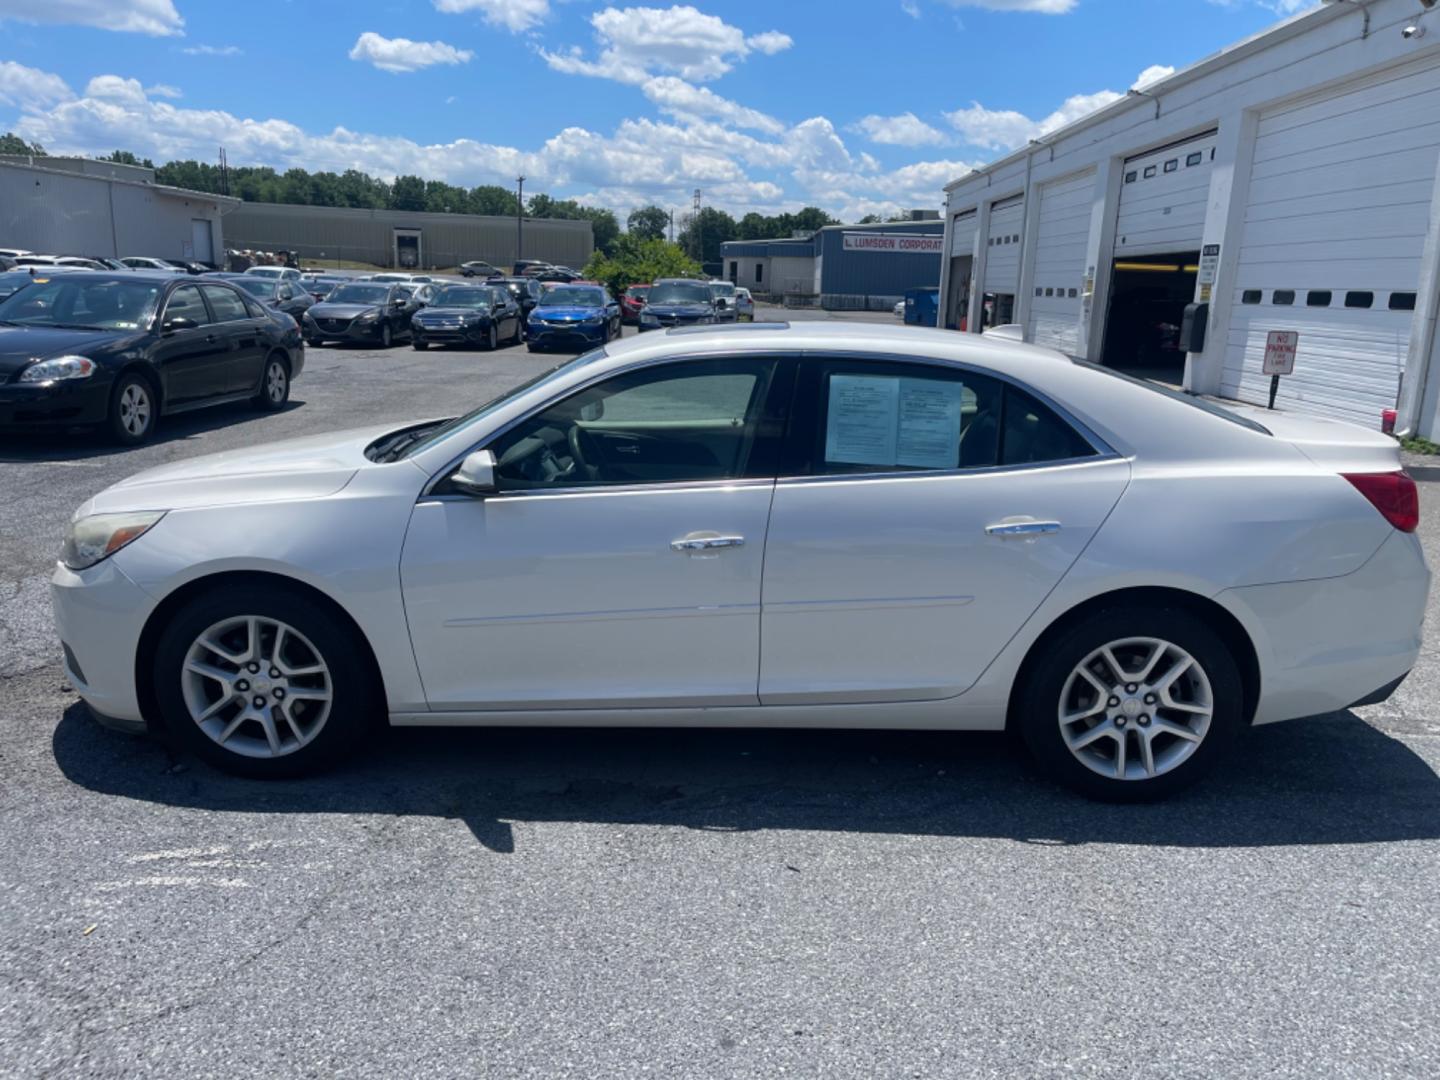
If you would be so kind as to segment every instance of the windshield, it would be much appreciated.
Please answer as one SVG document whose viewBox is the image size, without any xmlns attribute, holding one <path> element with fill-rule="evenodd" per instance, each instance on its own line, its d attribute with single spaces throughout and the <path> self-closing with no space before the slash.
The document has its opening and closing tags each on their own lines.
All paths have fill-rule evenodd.
<svg viewBox="0 0 1440 1080">
<path fill-rule="evenodd" d="M 389 291 L 389 287 L 385 285 L 359 284 L 347 284 L 336 288 L 327 296 L 327 301 L 333 303 L 346 303 L 371 305 L 383 303 Z"/>
<path fill-rule="evenodd" d="M 645 299 L 649 291 L 649 286 L 631 286 L 626 291 L 627 296 L 634 299 Z"/>
<path fill-rule="evenodd" d="M 28 326 L 61 326 L 88 329 L 133 330 L 150 323 L 162 286 L 159 282 L 142 282 L 104 277 L 96 272 L 54 278 L 36 277 L 32 286 L 14 294 L 0 304 L 0 321 Z"/>
<path fill-rule="evenodd" d="M 591 351 L 554 367 L 486 402 L 465 415 L 443 422 L 404 447 L 397 457 L 408 457 L 427 449 L 453 433 L 483 418 L 523 393 L 557 379 L 573 370 L 605 355 L 603 348 Z"/>
<path fill-rule="evenodd" d="M 283 268 L 273 267 L 253 267 L 244 271 L 248 275 L 279 277 L 283 274 Z"/>
<path fill-rule="evenodd" d="M 258 276 L 243 276 L 239 278 L 230 279 L 235 285 L 255 296 L 264 299 L 270 299 L 275 295 L 278 287 L 278 279 Z"/>
<path fill-rule="evenodd" d="M 387 283 L 394 282 L 405 282 L 413 280 L 406 275 L 386 274 L 377 274 L 370 277 L 370 281 Z"/>
<path fill-rule="evenodd" d="M 736 293 L 736 287 L 731 283 L 716 282 L 711 284 L 711 288 L 717 295 L 728 298 L 734 297 Z"/>
<path fill-rule="evenodd" d="M 712 298 L 709 286 L 701 283 L 679 282 L 652 286 L 646 302 L 652 305 L 690 303 L 710 305 Z"/>
<path fill-rule="evenodd" d="M 27 271 L 0 273 L 0 301 L 21 289 L 30 284 L 33 280 L 31 274 Z"/>
<path fill-rule="evenodd" d="M 1084 360 L 1074 359 L 1075 364 L 1093 371 L 1097 371 L 1159 394 L 1171 400 L 1181 402 L 1216 417 L 1236 424 L 1261 434 L 1272 435 L 1271 431 L 1255 421 L 1237 414 L 1217 404 L 1195 395 L 1174 390 L 1160 384 L 1128 375 L 1112 368 Z"/>
<path fill-rule="evenodd" d="M 474 288 L 452 287 L 438 289 L 433 295 L 430 302 L 432 307 L 462 308 L 480 309 L 488 308 L 493 301 L 490 290 Z"/>
<path fill-rule="evenodd" d="M 543 299 L 546 307 L 555 306 L 598 307 L 604 306 L 604 299 L 599 290 L 592 288 L 577 288 L 561 286 L 550 290 Z"/>
</svg>

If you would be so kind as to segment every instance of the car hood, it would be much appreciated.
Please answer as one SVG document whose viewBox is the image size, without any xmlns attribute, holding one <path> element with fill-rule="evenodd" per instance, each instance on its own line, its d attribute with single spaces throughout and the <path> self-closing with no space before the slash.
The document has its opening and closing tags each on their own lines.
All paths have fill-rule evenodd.
<svg viewBox="0 0 1440 1080">
<path fill-rule="evenodd" d="M 710 304 L 698 303 L 663 303 L 659 304 L 649 303 L 645 304 L 645 310 L 657 315 L 703 315 L 710 314 L 712 309 Z"/>
<path fill-rule="evenodd" d="M 474 308 L 429 306 L 416 314 L 415 318 L 423 321 L 430 316 L 439 316 L 447 320 L 459 317 L 476 316 L 483 317 L 488 316 L 488 312 Z"/>
<path fill-rule="evenodd" d="M 380 310 L 381 305 L 371 305 L 352 303 L 338 303 L 318 302 L 308 309 L 309 314 L 315 318 L 353 319 L 363 314 Z"/>
<path fill-rule="evenodd" d="M 341 490 L 367 461 L 363 450 L 379 437 L 402 426 L 393 423 L 280 441 L 263 447 L 210 454 L 142 471 L 102 491 L 78 510 L 75 516 L 136 510 L 174 510 L 210 506 L 320 498 Z"/>
<path fill-rule="evenodd" d="M 131 331 L 99 331 L 38 327 L 16 327 L 0 326 L 0 380 L 7 378 L 37 359 L 68 354 L 88 355 L 98 348 L 108 349 L 134 335 Z"/>
<path fill-rule="evenodd" d="M 543 319 L 560 321 L 565 320 L 576 321 L 594 317 L 603 317 L 605 309 L 596 307 L 564 306 L 555 306 L 547 307 L 542 304 L 535 308 L 534 314 Z"/>
</svg>

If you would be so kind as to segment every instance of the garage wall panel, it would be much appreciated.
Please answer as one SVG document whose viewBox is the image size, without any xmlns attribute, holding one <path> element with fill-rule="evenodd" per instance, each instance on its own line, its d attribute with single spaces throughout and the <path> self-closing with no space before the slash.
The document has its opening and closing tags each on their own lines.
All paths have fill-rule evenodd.
<svg viewBox="0 0 1440 1080">
<path fill-rule="evenodd" d="M 1039 205 L 1035 242 L 1034 294 L 1031 298 L 1026 340 L 1074 355 L 1080 354 L 1081 293 L 1095 191 L 1096 171 L 1091 169 L 1075 176 L 1054 181 L 1039 188 Z"/>
<path fill-rule="evenodd" d="M 1293 330 L 1300 334 L 1295 373 L 1281 379 L 1279 405 L 1376 426 L 1382 410 L 1395 404 L 1411 331 L 1412 311 L 1390 309 L 1390 296 L 1417 291 L 1440 153 L 1440 67 L 1431 60 L 1394 68 L 1261 114 L 1240 249 L 1222 392 L 1247 401 L 1264 402 L 1270 380 L 1261 373 L 1266 334 L 1271 330 Z M 1346 307 L 1346 294 L 1371 294 L 1370 307 Z M 1311 293 L 1330 292 L 1328 305 L 1310 306 Z"/>
<path fill-rule="evenodd" d="M 952 221 L 950 255 L 954 258 L 973 256 L 975 239 L 978 229 L 978 213 L 975 209 L 956 215 Z"/>
</svg>

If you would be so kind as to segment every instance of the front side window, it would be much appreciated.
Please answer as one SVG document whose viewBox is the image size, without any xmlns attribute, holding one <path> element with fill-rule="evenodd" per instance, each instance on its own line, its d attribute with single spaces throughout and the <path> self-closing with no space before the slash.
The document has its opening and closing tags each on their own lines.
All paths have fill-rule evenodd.
<svg viewBox="0 0 1440 1080">
<path fill-rule="evenodd" d="M 762 417 L 775 365 L 768 359 L 724 358 L 668 364 L 619 375 L 577 392 L 527 419 L 491 443 L 501 490 L 531 490 L 596 485 L 623 485 L 712 481 L 773 474 L 759 445 L 770 442 L 769 431 L 762 440 Z"/>
<path fill-rule="evenodd" d="M 814 413 L 812 444 L 798 471 L 821 475 L 949 470 L 1046 463 L 1093 456 L 1097 451 L 1065 421 L 1027 392 L 989 376 L 939 365 L 835 361 L 809 377 L 813 388 L 801 394 Z"/>
<path fill-rule="evenodd" d="M 198 286 L 186 285 L 178 288 L 171 294 L 166 304 L 164 318 L 166 322 L 179 318 L 189 319 L 198 325 L 205 325 L 211 322 L 209 313 L 205 305 Z"/>
<path fill-rule="evenodd" d="M 251 318 L 250 314 L 240 296 L 232 290 L 222 286 L 206 285 L 202 287 L 214 313 L 215 321 L 219 322 L 242 321 Z"/>
</svg>

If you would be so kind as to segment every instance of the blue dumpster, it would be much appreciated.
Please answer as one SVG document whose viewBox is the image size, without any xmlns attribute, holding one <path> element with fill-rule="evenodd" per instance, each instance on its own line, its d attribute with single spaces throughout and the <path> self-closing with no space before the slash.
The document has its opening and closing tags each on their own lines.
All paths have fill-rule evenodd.
<svg viewBox="0 0 1440 1080">
<path fill-rule="evenodd" d="M 904 320 L 905 324 L 935 327 L 938 321 L 939 295 L 938 287 L 909 288 L 905 294 L 905 309 Z"/>
</svg>

